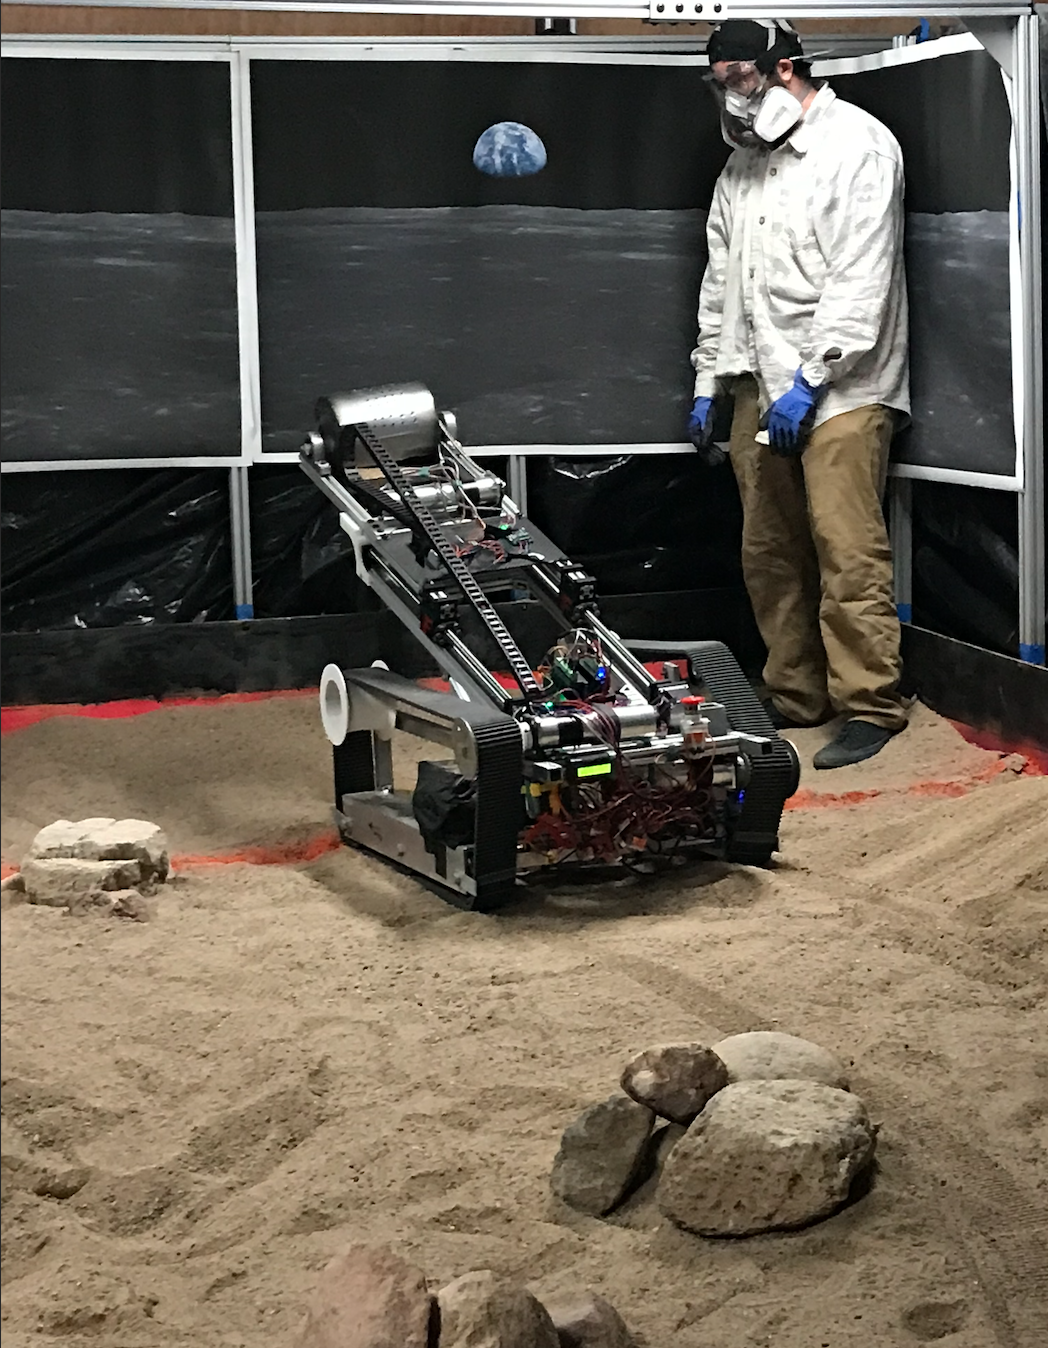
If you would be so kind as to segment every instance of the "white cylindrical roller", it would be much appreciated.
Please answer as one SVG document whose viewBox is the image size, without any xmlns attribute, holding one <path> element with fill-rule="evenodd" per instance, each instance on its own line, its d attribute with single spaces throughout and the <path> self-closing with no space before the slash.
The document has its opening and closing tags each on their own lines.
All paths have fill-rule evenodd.
<svg viewBox="0 0 1048 1348">
<path fill-rule="evenodd" d="M 320 683 L 319 696 L 321 719 L 326 736 L 334 746 L 342 745 L 349 731 L 350 715 L 350 703 L 345 677 L 341 668 L 334 664 L 328 664 L 323 671 Z"/>
</svg>

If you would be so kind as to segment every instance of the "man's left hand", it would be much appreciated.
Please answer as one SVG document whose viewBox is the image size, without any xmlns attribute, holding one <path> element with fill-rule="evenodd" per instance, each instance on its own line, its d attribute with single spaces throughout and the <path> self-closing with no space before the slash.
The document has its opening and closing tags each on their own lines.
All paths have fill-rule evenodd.
<svg viewBox="0 0 1048 1348">
<path fill-rule="evenodd" d="M 809 384 L 798 369 L 792 387 L 772 404 L 766 418 L 769 442 L 773 452 L 783 456 L 793 456 L 801 454 L 806 445 L 813 426 L 822 389 Z"/>
</svg>

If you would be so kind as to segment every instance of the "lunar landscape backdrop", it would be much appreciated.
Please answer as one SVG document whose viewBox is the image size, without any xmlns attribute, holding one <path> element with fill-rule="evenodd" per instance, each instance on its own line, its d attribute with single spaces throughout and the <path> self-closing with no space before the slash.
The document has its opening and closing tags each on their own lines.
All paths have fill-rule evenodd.
<svg viewBox="0 0 1048 1348">
<path fill-rule="evenodd" d="M 461 435 L 470 445 L 546 443 L 560 444 L 673 443 L 682 441 L 693 386 L 689 355 L 695 343 L 697 295 L 706 258 L 705 212 L 496 206 L 421 210 L 333 209 L 259 214 L 257 225 L 265 449 L 296 448 L 317 395 L 389 381 L 420 379 L 459 417 Z M 1009 474 L 1014 469 L 1008 291 L 1008 218 L 1003 212 L 910 215 L 908 233 L 915 426 L 901 452 L 912 462 Z"/>
<path fill-rule="evenodd" d="M 257 222 L 264 449 L 296 450 L 320 395 L 381 383 L 421 380 L 457 415 L 467 445 L 680 443 L 691 394 L 690 352 L 696 337 L 696 299 L 705 261 L 705 212 L 490 206 L 423 209 L 345 208 L 260 213 Z M 54 214 L 6 210 L 3 214 L 3 443 L 5 460 L 236 454 L 240 440 L 236 298 L 232 220 L 179 215 Z M 907 247 L 911 305 L 914 426 L 899 453 L 910 462 L 1004 474 L 1014 472 L 1008 288 L 1008 218 L 1002 211 L 909 216 Z"/>
</svg>

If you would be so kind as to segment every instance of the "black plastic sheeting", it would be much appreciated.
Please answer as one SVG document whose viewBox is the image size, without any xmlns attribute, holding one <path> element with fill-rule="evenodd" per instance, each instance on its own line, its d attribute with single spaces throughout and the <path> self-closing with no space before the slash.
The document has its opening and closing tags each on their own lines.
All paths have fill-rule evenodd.
<svg viewBox="0 0 1048 1348">
<path fill-rule="evenodd" d="M 956 485 L 914 481 L 913 490 L 913 620 L 918 626 L 1014 657 L 1019 653 L 1018 620 L 1019 607 L 1018 500 L 1014 494 Z"/>
<path fill-rule="evenodd" d="M 357 579 L 351 542 L 339 526 L 337 510 L 296 465 L 254 467 L 250 474 L 251 525 L 254 583 L 253 597 L 255 617 L 265 618 L 336 614 L 374 610 L 380 606 L 370 591 Z"/>
<path fill-rule="evenodd" d="M 596 575 L 599 593 L 632 594 L 713 588 L 741 584 L 741 506 L 730 466 L 708 469 L 693 454 L 605 458 L 530 460 L 528 515 L 575 561 Z"/>
<path fill-rule="evenodd" d="M 123 469 L 5 474 L 0 509 L 0 546 L 3 558 L 0 613 L 3 631 L 12 632 L 219 620 L 233 618 L 228 472 L 221 470 L 162 470 Z"/>
</svg>

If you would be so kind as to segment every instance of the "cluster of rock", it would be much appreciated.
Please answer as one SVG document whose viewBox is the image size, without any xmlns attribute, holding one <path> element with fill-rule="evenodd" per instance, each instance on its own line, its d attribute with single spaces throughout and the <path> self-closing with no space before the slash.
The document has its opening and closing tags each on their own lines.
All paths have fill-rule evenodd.
<svg viewBox="0 0 1048 1348">
<path fill-rule="evenodd" d="M 149 899 L 170 877 L 170 863 L 167 840 L 158 825 L 142 820 L 101 817 L 76 821 L 60 820 L 38 831 L 24 859 L 20 871 L 5 884 L 32 903 L 65 908 L 74 914 L 97 910 L 138 920 L 147 920 L 152 912 Z"/>
<path fill-rule="evenodd" d="M 489 1270 L 468 1271 L 433 1294 L 423 1273 L 390 1249 L 356 1244 L 330 1262 L 321 1274 L 295 1348 L 636 1348 L 621 1317 L 607 1301 L 588 1292 L 569 1302 L 544 1304 L 524 1287 Z"/>
<path fill-rule="evenodd" d="M 628 1062 L 619 1081 L 623 1092 L 584 1110 L 564 1131 L 551 1175 L 552 1191 L 569 1206 L 594 1216 L 606 1216 L 654 1176 L 656 1202 L 661 1213 L 682 1228 L 706 1236 L 739 1236 L 800 1227 L 831 1214 L 847 1200 L 854 1180 L 871 1165 L 877 1135 L 862 1101 L 850 1092 L 845 1067 L 832 1053 L 806 1040 L 771 1030 L 731 1036 L 710 1047 L 695 1043 L 656 1046 Z"/>
</svg>

